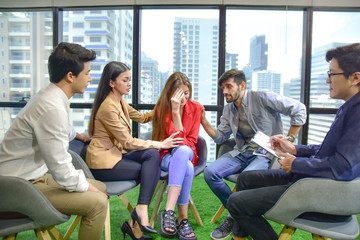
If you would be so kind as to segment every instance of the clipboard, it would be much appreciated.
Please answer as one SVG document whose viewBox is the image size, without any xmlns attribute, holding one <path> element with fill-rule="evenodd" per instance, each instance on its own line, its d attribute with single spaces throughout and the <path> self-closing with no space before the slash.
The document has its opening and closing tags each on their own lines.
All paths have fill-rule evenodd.
<svg viewBox="0 0 360 240">
<path fill-rule="evenodd" d="M 278 159 L 280 158 L 282 158 L 275 153 L 277 152 L 283 152 L 279 150 L 277 151 L 276 151 L 271 148 L 270 139 L 270 137 L 260 131 L 257 131 L 253 138 L 252 137 L 251 141 L 263 149 L 269 154 L 270 154 L 271 158 L 275 158 L 274 157 Z"/>
</svg>

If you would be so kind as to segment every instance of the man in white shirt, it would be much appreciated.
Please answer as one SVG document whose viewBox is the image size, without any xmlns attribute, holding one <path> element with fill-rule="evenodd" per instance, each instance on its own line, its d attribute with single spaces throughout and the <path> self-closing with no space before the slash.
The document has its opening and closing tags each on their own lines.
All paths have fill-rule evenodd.
<svg viewBox="0 0 360 240">
<path fill-rule="evenodd" d="M 0 146 L 0 175 L 20 177 L 30 181 L 46 196 L 56 209 L 65 214 L 83 215 L 79 232 L 79 239 L 101 239 L 107 209 L 108 199 L 106 193 L 106 186 L 101 182 L 85 178 L 83 171 L 74 169 L 71 156 L 68 152 L 69 138 L 73 133 L 69 123 L 70 99 L 75 93 L 84 93 L 86 87 L 92 80 L 90 76 L 90 62 L 96 58 L 96 53 L 77 44 L 63 43 L 58 45 L 51 54 L 48 62 L 49 74 L 51 83 L 32 97 L 25 107 L 20 111 L 4 138 Z"/>
</svg>

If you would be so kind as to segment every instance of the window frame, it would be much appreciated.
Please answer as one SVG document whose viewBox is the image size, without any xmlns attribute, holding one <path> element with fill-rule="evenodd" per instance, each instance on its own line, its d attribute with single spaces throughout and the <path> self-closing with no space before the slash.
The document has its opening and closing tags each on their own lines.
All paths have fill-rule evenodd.
<svg viewBox="0 0 360 240">
<path fill-rule="evenodd" d="M 310 114 L 336 114 L 337 108 L 309 108 L 310 98 L 311 55 L 312 47 L 312 37 L 313 15 L 315 11 L 340 12 L 360 12 L 360 7 L 324 7 L 302 6 L 297 7 L 279 6 L 248 6 L 226 5 L 222 5 L 171 5 L 167 6 L 151 5 L 129 5 L 107 6 L 77 7 L 61 7 L 17 8 L 0 8 L 0 12 L 16 12 L 25 11 L 30 12 L 34 11 L 38 12 L 49 11 L 53 13 L 53 47 L 57 45 L 62 38 L 63 20 L 62 15 L 64 11 L 108 10 L 111 9 L 129 9 L 133 10 L 133 63 L 132 68 L 133 84 L 132 91 L 133 101 L 131 105 L 138 110 L 148 110 L 153 109 L 154 104 L 139 104 L 139 96 L 138 92 L 140 75 L 140 30 L 141 10 L 146 9 L 215 9 L 219 10 L 219 21 L 218 38 L 219 42 L 218 51 L 218 78 L 225 70 L 225 54 L 226 32 L 226 11 L 229 9 L 266 10 L 281 10 L 288 11 L 301 9 L 304 15 L 303 26 L 303 41 L 301 72 L 301 91 L 300 96 L 301 102 L 305 104 L 308 114 L 307 121 L 300 133 L 299 144 L 307 144 L 307 137 L 309 129 L 309 118 Z M 217 124 L 219 124 L 224 104 L 224 98 L 221 89 L 217 88 L 217 105 L 205 105 L 206 111 L 218 111 Z M 0 101 L 0 107 L 6 107 L 15 108 L 25 106 L 26 102 L 22 101 L 17 102 L 13 101 Z M 80 108 L 84 109 L 93 107 L 91 103 L 71 103 L 70 108 Z M 134 136 L 138 136 L 138 124 L 134 122 L 132 130 Z"/>
</svg>

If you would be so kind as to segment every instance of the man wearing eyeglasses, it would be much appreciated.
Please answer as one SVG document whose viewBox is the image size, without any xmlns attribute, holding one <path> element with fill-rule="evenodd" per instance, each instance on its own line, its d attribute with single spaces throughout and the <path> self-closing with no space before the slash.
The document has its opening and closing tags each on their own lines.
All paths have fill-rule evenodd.
<svg viewBox="0 0 360 240">
<path fill-rule="evenodd" d="M 242 239 L 249 235 L 255 240 L 279 239 L 277 235 L 268 222 L 262 217 L 277 201 L 288 188 L 299 179 L 307 177 L 318 178 L 327 178 L 342 181 L 350 181 L 360 176 L 360 143 L 359 139 L 360 133 L 360 48 L 360 42 L 330 50 L 326 54 L 326 59 L 330 64 L 327 81 L 329 85 L 330 97 L 346 101 L 339 109 L 334 121 L 321 145 L 294 145 L 279 135 L 269 138 L 273 142 L 273 148 L 278 147 L 286 153 L 278 153 L 283 158 L 279 160 L 282 169 L 276 170 L 264 170 L 244 172 L 238 178 L 236 187 L 238 191 L 231 195 L 227 204 L 228 209 L 235 220 L 233 231 L 235 240 Z M 340 216 L 330 216 L 335 218 Z"/>
</svg>

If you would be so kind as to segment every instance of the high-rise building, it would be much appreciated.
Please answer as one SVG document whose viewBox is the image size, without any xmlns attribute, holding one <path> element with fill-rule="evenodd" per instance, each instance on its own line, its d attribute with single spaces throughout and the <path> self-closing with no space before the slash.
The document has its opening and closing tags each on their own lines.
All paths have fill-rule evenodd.
<svg viewBox="0 0 360 240">
<path fill-rule="evenodd" d="M 257 88 L 252 90 L 260 90 L 265 89 L 270 90 L 278 94 L 280 94 L 281 82 L 281 73 L 277 73 L 273 71 L 267 70 L 264 70 L 260 71 L 256 71 L 252 73 L 252 78 L 253 88 L 255 87 Z"/>
<path fill-rule="evenodd" d="M 255 35 L 257 36 L 253 36 L 250 40 L 250 49 L 249 64 L 245 67 L 244 68 L 247 80 L 247 89 L 251 89 L 256 90 L 257 88 L 256 82 L 253 81 L 253 74 L 254 72 L 267 70 L 268 56 L 268 45 L 265 41 L 265 35 Z"/>
<path fill-rule="evenodd" d="M 267 70 L 268 58 L 268 45 L 265 41 L 265 35 L 256 35 L 250 39 L 250 59 L 249 61 L 251 70 L 254 71 Z"/>
<path fill-rule="evenodd" d="M 174 46 L 173 65 L 174 71 L 178 71 L 187 75 L 192 84 L 192 99 L 200 101 L 203 104 L 215 105 L 217 101 L 217 80 L 218 58 L 218 19 L 182 18 L 175 18 L 174 27 Z M 210 153 L 209 160 L 216 160 L 215 151 L 216 145 L 201 128 L 201 135 L 210 143 L 209 150 Z M 207 117 L 212 125 L 216 126 L 216 112 L 208 112 Z"/>
<path fill-rule="evenodd" d="M 310 107 L 317 108 L 330 108 L 339 107 L 343 104 L 344 100 L 332 99 L 329 96 L 329 86 L 326 82 L 327 77 L 327 73 L 329 67 L 325 59 L 325 55 L 328 50 L 340 46 L 348 44 L 346 43 L 342 43 L 334 42 L 315 48 L 312 54 L 311 76 L 310 95 Z M 325 136 L 334 119 L 334 115 L 326 115 L 312 114 L 309 119 L 310 123 L 309 125 L 308 144 L 320 144 Z M 290 83 L 289 92 L 289 97 L 299 100 L 300 93 L 301 89 L 301 81 L 300 77 L 291 79 Z"/>
<path fill-rule="evenodd" d="M 162 77 L 158 69 L 158 62 L 146 56 L 146 55 L 143 51 L 141 54 L 141 79 L 140 88 L 141 88 L 139 92 L 140 100 L 139 102 L 142 103 L 151 104 L 156 103 L 160 95 L 162 89 L 160 87 L 161 77 Z"/>
<path fill-rule="evenodd" d="M 238 54 L 236 54 L 226 53 L 225 58 L 225 71 L 232 69 L 237 69 L 238 65 Z"/>
<path fill-rule="evenodd" d="M 132 18 L 133 12 L 130 10 L 91 10 L 89 11 L 68 11 L 64 12 L 63 25 L 63 37 L 64 41 L 68 41 L 80 44 L 95 51 L 97 55 L 97 59 L 91 62 L 91 76 L 93 80 L 86 89 L 84 94 L 77 94 L 72 97 L 72 102 L 93 102 L 104 66 L 110 61 L 120 61 L 131 67 L 132 61 Z M 91 113 L 89 109 L 73 109 L 70 116 L 74 127 L 80 132 L 87 131 L 89 118 Z M 131 93 L 124 97 L 130 104 L 132 98 Z"/>
<path fill-rule="evenodd" d="M 0 99 L 4 101 L 18 101 L 25 97 L 26 98 L 30 97 L 39 90 L 48 84 L 48 72 L 46 64 L 48 56 L 52 48 L 52 30 L 50 26 L 52 26 L 52 14 L 48 12 L 42 13 L 3 13 L 0 17 L 1 26 L 0 29 L 1 36 L 0 43 L 0 59 L 1 64 L 0 68 L 1 78 L 0 90 L 1 92 Z M 36 35 L 36 41 L 31 37 Z M 12 114 L 15 118 L 17 112 Z"/>
<path fill-rule="evenodd" d="M 49 80 L 47 64 L 47 60 L 53 48 L 52 27 L 52 12 L 28 12 L 23 13 L 3 13 L 0 17 L 0 37 L 0 50 L 1 70 L 0 99 L 4 101 L 20 101 L 24 96 L 28 98 L 49 84 Z M 64 11 L 63 16 L 63 41 L 78 43 L 96 52 L 97 56 L 96 60 L 91 63 L 91 75 L 93 80 L 86 90 L 85 94 L 75 94 L 72 99 L 72 102 L 93 102 L 103 67 L 111 60 L 121 61 L 130 66 L 132 62 L 132 18 L 133 12 L 130 10 L 91 10 L 89 11 Z M 82 132 L 87 130 L 90 113 L 90 109 L 72 109 L 71 120 L 73 125 L 77 131 Z M 13 110 L 12 116 L 15 117 L 19 110 Z M 131 101 L 131 94 L 126 100 Z"/>
</svg>

